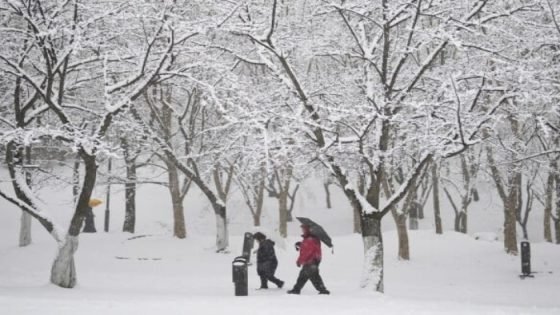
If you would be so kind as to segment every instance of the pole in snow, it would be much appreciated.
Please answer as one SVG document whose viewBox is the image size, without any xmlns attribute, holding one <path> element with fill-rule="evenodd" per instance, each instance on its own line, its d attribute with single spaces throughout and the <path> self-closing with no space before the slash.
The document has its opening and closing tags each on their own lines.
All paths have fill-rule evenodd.
<svg viewBox="0 0 560 315">
<path fill-rule="evenodd" d="M 108 160 L 108 182 L 107 186 L 105 211 L 104 224 L 104 231 L 107 232 L 109 231 L 110 215 L 110 205 L 111 185 L 111 176 L 112 164 L 112 160 L 110 157 Z"/>
</svg>

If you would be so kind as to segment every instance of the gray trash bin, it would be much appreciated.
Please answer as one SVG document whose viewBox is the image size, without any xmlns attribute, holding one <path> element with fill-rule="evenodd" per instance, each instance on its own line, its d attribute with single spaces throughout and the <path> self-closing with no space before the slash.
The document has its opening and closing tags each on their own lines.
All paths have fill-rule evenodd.
<svg viewBox="0 0 560 315">
<path fill-rule="evenodd" d="M 235 296 L 248 296 L 248 269 L 246 257 L 240 256 L 234 259 L 232 263 L 232 273 L 233 281 L 235 288 Z"/>
</svg>

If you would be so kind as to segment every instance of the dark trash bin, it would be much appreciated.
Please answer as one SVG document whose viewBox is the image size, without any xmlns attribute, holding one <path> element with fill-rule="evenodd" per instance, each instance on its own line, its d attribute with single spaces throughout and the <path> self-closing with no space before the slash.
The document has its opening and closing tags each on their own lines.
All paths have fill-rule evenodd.
<svg viewBox="0 0 560 315">
<path fill-rule="evenodd" d="M 521 245 L 521 261 L 522 277 L 532 277 L 530 257 L 531 256 L 530 251 L 530 243 L 526 241 L 522 241 L 520 245 Z"/>
<path fill-rule="evenodd" d="M 234 259 L 232 263 L 232 272 L 233 280 L 235 288 L 235 296 L 248 296 L 248 271 L 247 260 L 244 256 L 239 256 Z"/>
</svg>

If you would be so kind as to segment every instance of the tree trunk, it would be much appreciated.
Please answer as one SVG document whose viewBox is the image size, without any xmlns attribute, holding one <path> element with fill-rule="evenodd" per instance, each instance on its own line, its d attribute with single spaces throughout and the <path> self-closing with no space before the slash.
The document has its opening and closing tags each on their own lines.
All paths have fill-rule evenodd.
<svg viewBox="0 0 560 315">
<path fill-rule="evenodd" d="M 261 219 L 264 201 L 265 182 L 265 178 L 264 175 L 263 175 L 256 190 L 255 211 L 253 215 L 254 225 L 255 226 L 257 227 L 261 225 Z"/>
<path fill-rule="evenodd" d="M 81 157 L 77 156 L 74 162 L 73 169 L 73 192 L 74 204 L 77 204 L 80 193 L 80 158 Z M 84 217 L 84 221 L 83 232 L 88 233 L 95 233 L 96 231 L 93 210 L 89 205 L 89 198 L 88 203 L 87 209 L 85 209 Z"/>
<path fill-rule="evenodd" d="M 517 255 L 518 251 L 517 244 L 517 237 L 516 233 L 517 217 L 518 204 L 520 199 L 518 195 L 522 189 L 520 189 L 522 182 L 522 174 L 512 169 L 509 169 L 508 180 L 508 185 L 504 184 L 501 176 L 493 156 L 493 152 L 491 147 L 487 147 L 487 157 L 494 182 L 495 182 L 498 193 L 503 203 L 504 213 L 504 248 L 507 254 Z"/>
<path fill-rule="evenodd" d="M 186 232 L 185 218 L 184 213 L 183 200 L 181 196 L 181 192 L 179 178 L 177 170 L 175 166 L 170 163 L 167 166 L 168 173 L 169 189 L 172 201 L 173 210 L 174 228 L 173 232 L 175 237 L 182 239 L 186 238 L 187 233 Z"/>
<path fill-rule="evenodd" d="M 293 222 L 293 212 L 296 200 L 297 193 L 299 189 L 300 185 L 298 183 L 291 195 L 289 192 L 289 184 L 285 187 L 288 187 L 287 191 L 288 197 L 288 204 L 289 202 L 287 213 L 286 221 L 289 222 Z"/>
<path fill-rule="evenodd" d="M 332 208 L 331 199 L 331 194 L 329 188 L 330 184 L 329 183 L 325 183 L 323 184 L 326 196 L 326 205 L 328 209 L 330 209 Z"/>
<path fill-rule="evenodd" d="M 32 218 L 30 214 L 22 210 L 21 221 L 19 239 L 19 247 L 24 247 L 30 245 L 32 241 L 31 227 L 32 225 Z M 31 163 L 31 149 L 28 145 L 25 149 L 25 158 L 28 165 L 32 164 Z M 31 186 L 31 174 L 26 171 L 25 173 L 26 177 L 26 181 L 29 186 Z"/>
<path fill-rule="evenodd" d="M 104 231 L 107 232 L 109 231 L 110 221 L 110 209 L 111 189 L 111 178 L 112 164 L 112 160 L 110 157 L 108 160 L 107 172 L 108 170 L 108 181 L 106 195 L 105 211 L 104 222 Z"/>
<path fill-rule="evenodd" d="M 196 185 L 204 194 L 212 205 L 216 218 L 216 248 L 217 252 L 226 252 L 229 245 L 226 205 L 225 201 L 221 201 L 216 193 L 212 191 L 206 183 L 202 179 L 202 178 L 192 172 L 189 167 L 187 167 L 179 161 L 177 157 L 168 150 L 164 149 L 166 159 L 173 163 L 177 168 L 180 171 Z"/>
<path fill-rule="evenodd" d="M 73 236 L 67 235 L 67 236 L 63 244 L 59 244 L 59 248 L 51 269 L 51 283 L 64 288 L 72 288 L 76 285 L 77 277 L 74 260 L 74 255 L 78 247 L 78 236 Z"/>
<path fill-rule="evenodd" d="M 421 220 L 425 218 L 424 207 L 424 205 L 420 203 L 418 203 L 418 219 Z"/>
<path fill-rule="evenodd" d="M 432 173 L 433 189 L 432 187 L 433 197 L 434 217 L 436 234 L 443 234 L 443 229 L 442 225 L 441 214 L 439 194 L 439 182 L 438 165 L 435 163 L 433 163 L 432 168 Z"/>
<path fill-rule="evenodd" d="M 228 230 L 227 224 L 226 207 L 222 205 L 217 204 L 213 206 L 215 211 L 216 219 L 216 244 L 217 252 L 226 252 L 229 245 Z"/>
<path fill-rule="evenodd" d="M 413 184 L 402 206 L 402 211 L 398 211 L 395 205 L 391 210 L 391 212 L 397 228 L 398 238 L 398 256 L 400 260 L 410 260 L 409 240 L 407 226 L 407 216 L 415 223 L 410 222 L 410 229 L 418 229 L 417 208 L 419 204 L 416 199 L 417 197 L 416 186 Z M 392 193 L 389 187 L 389 182 L 385 181 L 383 184 L 384 194 L 387 196 L 391 195 Z"/>
<path fill-rule="evenodd" d="M 361 234 L 362 232 L 362 216 L 361 209 L 356 203 L 351 201 L 352 210 L 353 214 L 353 229 L 354 233 L 358 233 Z M 361 172 L 358 178 L 358 192 L 355 192 L 361 194 L 362 196 L 365 195 L 365 177 Z"/>
<path fill-rule="evenodd" d="M 395 218 L 396 222 L 397 229 L 398 235 L 398 241 L 399 245 L 398 250 L 398 258 L 401 260 L 410 260 L 409 240 L 406 222 L 407 218 L 405 214 L 397 214 Z"/>
<path fill-rule="evenodd" d="M 510 193 L 504 204 L 504 245 L 506 253 L 513 255 L 518 255 L 516 224 L 517 225 L 516 215 L 518 203 L 518 199 L 517 194 L 519 190 L 514 187 L 510 187 Z"/>
<path fill-rule="evenodd" d="M 77 279 L 77 275 L 74 262 L 74 255 L 78 248 L 78 237 L 89 206 L 89 201 L 96 182 L 97 169 L 97 165 L 95 160 L 95 156 L 90 156 L 83 152 L 79 153 L 84 161 L 85 173 L 82 188 L 77 200 L 76 209 L 70 223 L 68 233 L 64 241 L 60 243 L 58 252 L 51 269 L 51 283 L 64 288 L 72 288 L 76 285 Z"/>
<path fill-rule="evenodd" d="M 85 218 L 90 208 L 89 203 L 95 185 L 97 173 L 97 166 L 95 156 L 91 156 L 81 153 L 84 162 L 85 172 L 82 188 L 77 200 L 76 209 L 70 223 L 70 226 L 68 234 L 71 236 L 78 236 L 82 227 Z"/>
<path fill-rule="evenodd" d="M 251 217 L 253 217 L 253 223 L 255 227 L 260 227 L 261 225 L 261 219 L 260 215 L 255 214 Z"/>
<path fill-rule="evenodd" d="M 287 233 L 288 211 L 288 192 L 283 190 L 278 194 L 279 217 L 279 232 L 282 237 L 286 238 L 287 237 Z"/>
<path fill-rule="evenodd" d="M 78 203 L 77 202 L 78 196 L 80 192 L 80 186 L 79 188 L 80 182 L 80 172 L 79 174 L 80 162 L 79 157 L 77 157 L 74 162 L 73 167 L 73 188 L 72 188 L 74 204 Z"/>
<path fill-rule="evenodd" d="M 360 210 L 353 206 L 352 205 L 353 219 L 353 232 L 356 233 L 360 234 L 362 233 L 362 229 L 361 222 L 362 221 L 361 216 Z"/>
<path fill-rule="evenodd" d="M 522 229 L 523 237 L 524 240 L 529 240 L 528 235 L 528 233 L 527 224 L 520 224 Z"/>
<path fill-rule="evenodd" d="M 547 179 L 545 195 L 544 219 L 544 238 L 546 242 L 553 242 L 552 235 L 551 225 L 552 221 L 552 213 L 554 189 L 554 173 L 551 171 L 549 171 Z"/>
<path fill-rule="evenodd" d="M 370 215 L 367 216 L 363 216 L 362 224 L 363 230 L 362 235 L 363 239 L 365 256 L 364 261 L 364 273 L 362 279 L 362 287 L 379 292 L 384 292 L 383 279 L 384 274 L 383 257 L 383 243 L 381 227 L 381 219 Z"/>
<path fill-rule="evenodd" d="M 556 219 L 554 222 L 555 228 L 555 238 L 556 244 L 560 244 L 560 219 Z"/>
<path fill-rule="evenodd" d="M 465 209 L 463 209 L 456 217 L 457 222 L 456 223 L 456 231 L 465 234 L 467 234 L 467 214 Z"/>
<path fill-rule="evenodd" d="M 123 225 L 123 232 L 135 233 L 136 211 L 136 159 L 129 159 L 125 158 L 126 168 L 126 172 L 127 180 L 125 184 L 125 219 Z"/>
<path fill-rule="evenodd" d="M 560 244 L 560 175 L 556 175 L 556 218 L 554 221 L 554 228 L 556 232 L 556 244 Z"/>
<path fill-rule="evenodd" d="M 16 165 L 22 166 L 23 158 L 23 151 L 21 145 L 20 145 L 12 141 L 6 145 L 6 162 L 8 169 L 14 192 L 17 198 L 26 204 L 31 204 L 31 203 L 27 196 L 17 184 L 15 179 L 16 177 Z M 31 242 L 31 215 L 22 209 L 20 232 L 19 239 L 19 246 L 22 247 L 29 245 Z M 30 176 L 26 171 L 25 176 L 28 185 L 30 185 Z M 50 229 L 47 227 L 49 223 L 38 219 L 45 228 Z M 30 160 L 30 153 L 27 151 L 27 159 Z"/>
<path fill-rule="evenodd" d="M 418 223 L 419 217 L 419 207 L 416 201 L 414 201 L 408 206 L 410 207 L 409 214 L 409 226 L 410 230 L 418 230 L 419 228 L 419 221 Z M 406 222 L 406 218 L 405 217 L 404 222 Z M 397 225 L 398 227 L 398 222 Z"/>
<path fill-rule="evenodd" d="M 26 212 L 22 211 L 21 220 L 19 239 L 19 245 L 20 247 L 24 247 L 30 245 L 32 241 L 31 230 L 32 219 L 31 215 Z"/>
<path fill-rule="evenodd" d="M 461 196 L 461 210 L 458 212 L 457 217 L 458 222 L 457 223 L 457 228 L 456 226 L 457 232 L 459 232 L 465 234 L 467 234 L 468 228 L 468 223 L 467 221 L 468 217 L 468 213 L 467 213 L 469 201 L 468 200 L 470 191 L 469 193 L 468 189 L 465 193 L 467 195 Z"/>
<path fill-rule="evenodd" d="M 227 171 L 223 172 L 219 164 L 217 164 L 213 172 L 214 183 L 217 191 L 217 196 L 208 192 L 207 191 L 206 196 L 213 195 L 210 199 L 216 215 L 216 222 L 217 226 L 216 241 L 217 252 L 222 252 L 226 253 L 229 245 L 229 236 L 227 223 L 227 213 L 226 211 L 227 199 L 231 186 L 234 169 L 232 164 L 228 167 Z M 227 176 L 224 181 L 223 175 Z"/>
</svg>

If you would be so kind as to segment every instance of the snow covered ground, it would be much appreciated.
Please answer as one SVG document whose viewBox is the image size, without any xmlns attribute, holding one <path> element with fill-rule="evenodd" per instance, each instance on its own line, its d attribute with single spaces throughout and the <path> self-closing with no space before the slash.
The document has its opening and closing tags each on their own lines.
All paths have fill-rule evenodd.
<svg viewBox="0 0 560 315">
<path fill-rule="evenodd" d="M 161 314 L 224 314 L 239 315 L 262 314 L 491 314 L 560 314 L 560 246 L 541 243 L 539 210 L 532 216 L 532 260 L 536 278 L 519 280 L 520 258 L 504 255 L 502 243 L 488 236 L 499 232 L 501 216 L 500 206 L 489 195 L 472 209 L 469 227 L 471 231 L 485 233 L 481 239 L 448 231 L 441 237 L 433 233 L 430 213 L 421 223 L 422 230 L 410 233 L 412 261 L 397 261 L 397 241 L 392 218 L 384 219 L 385 239 L 385 295 L 362 291 L 359 286 L 362 263 L 362 244 L 359 237 L 351 234 L 351 219 L 349 207 L 338 191 L 333 193 L 334 209 L 323 209 L 321 191 L 303 191 L 296 207 L 297 215 L 309 216 L 322 223 L 333 236 L 335 245 L 334 254 L 325 249 L 322 274 L 332 296 L 318 296 L 309 283 L 301 296 L 288 296 L 285 291 L 295 283 L 298 270 L 295 265 L 296 252 L 292 244 L 297 240 L 298 223 L 291 223 L 289 227 L 290 238 L 285 242 L 278 242 L 277 251 L 280 263 L 277 275 L 287 282 L 284 290 L 257 291 L 258 281 L 254 265 L 250 267 L 250 297 L 234 297 L 231 279 L 231 260 L 240 253 L 242 232 L 251 230 L 249 213 L 237 199 L 228 204 L 232 237 L 230 254 L 214 254 L 213 213 L 195 192 L 185 201 L 189 235 L 187 240 L 172 239 L 170 230 L 171 214 L 166 190 L 145 185 L 139 191 L 137 235 L 151 235 L 147 237 L 128 240 L 132 235 L 117 232 L 122 225 L 122 192 L 114 188 L 111 233 L 81 234 L 77 256 L 78 288 L 62 289 L 48 284 L 49 272 L 56 248 L 49 235 L 34 221 L 33 244 L 26 248 L 17 248 L 18 211 L 0 199 L 0 315 L 25 314 L 57 315 L 70 314 Z M 68 221 L 71 208 L 66 198 L 71 193 L 53 187 L 41 196 L 62 224 Z M 263 222 L 270 231 L 274 229 L 276 204 L 268 199 Z M 445 228 L 451 228 L 452 212 L 443 203 Z M 96 210 L 98 228 L 102 228 L 103 206 Z M 104 189 L 99 187 L 95 196 L 103 196 Z"/>
<path fill-rule="evenodd" d="M 63 289 L 47 284 L 49 268 L 54 252 L 54 242 L 41 241 L 27 248 L 2 245 L 0 252 L 0 314 L 240 314 L 510 314 L 560 314 L 560 302 L 558 295 L 560 280 L 560 252 L 556 246 L 548 244 L 533 244 L 534 279 L 519 280 L 519 259 L 502 254 L 501 244 L 475 240 L 471 237 L 450 232 L 438 237 L 428 230 L 411 233 L 414 257 L 411 262 L 396 261 L 396 233 L 386 233 L 386 295 L 365 292 L 359 289 L 361 265 L 361 243 L 357 236 L 335 237 L 335 254 L 326 251 L 322 271 L 325 281 L 332 296 L 318 296 L 310 285 L 306 286 L 302 296 L 289 296 L 282 290 L 257 291 L 258 281 L 254 266 L 250 267 L 250 297 L 234 297 L 231 279 L 231 260 L 240 250 L 241 237 L 234 238 L 231 254 L 214 254 L 212 238 L 195 238 L 183 241 L 160 235 L 128 240 L 129 235 L 118 233 L 83 235 L 77 258 L 79 285 L 76 289 Z M 296 253 L 290 245 L 286 249 L 278 248 L 280 262 L 278 276 L 291 286 L 296 279 L 297 269 L 294 263 Z"/>
</svg>

